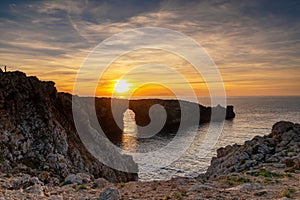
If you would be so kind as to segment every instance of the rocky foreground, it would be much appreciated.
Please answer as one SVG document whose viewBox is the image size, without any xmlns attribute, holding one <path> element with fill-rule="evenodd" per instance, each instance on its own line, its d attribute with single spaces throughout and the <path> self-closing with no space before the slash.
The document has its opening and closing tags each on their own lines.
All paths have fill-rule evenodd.
<svg viewBox="0 0 300 200">
<path fill-rule="evenodd" d="M 110 168 L 100 162 L 89 153 L 80 140 L 73 122 L 72 107 L 72 95 L 57 92 L 53 82 L 43 82 L 34 77 L 27 77 L 23 72 L 0 72 L 0 200 L 15 199 L 99 199 L 103 200 L 126 199 L 261 199 L 300 198 L 299 184 L 300 172 L 300 125 L 289 122 L 279 122 L 274 125 L 270 135 L 262 137 L 256 137 L 242 145 L 234 145 L 219 149 L 217 153 L 217 157 L 212 159 L 211 165 L 206 173 L 196 178 L 178 178 L 167 181 L 137 182 L 137 173 L 127 173 Z M 167 111 L 168 122 L 164 128 L 177 127 L 180 114 L 178 107 L 178 102 L 158 100 L 131 101 L 130 107 L 137 112 L 137 122 L 143 125 L 148 124 L 148 107 L 158 102 L 165 107 Z M 111 123 L 111 114 L 109 106 L 110 99 L 96 99 L 96 106 L 98 121 L 104 127 L 105 135 L 118 132 Z M 210 115 L 213 108 L 219 113 L 226 112 L 226 119 L 234 118 L 233 107 L 224 108 L 220 107 L 211 108 L 198 105 L 202 116 L 199 123 L 211 120 Z M 119 152 L 108 152 L 113 153 L 115 160 L 123 166 L 138 169 L 132 158 Z M 84 108 L 81 114 L 88 115 L 90 108 Z M 92 127 L 96 121 L 88 121 L 88 128 Z M 80 98 L 79 103 L 84 103 L 89 98 Z M 189 107 L 196 105 L 186 102 L 183 104 Z M 146 109 L 139 109 L 141 103 Z M 123 107 L 119 100 L 119 106 Z"/>
<path fill-rule="evenodd" d="M 243 145 L 234 145 L 219 149 L 217 153 L 217 157 L 212 159 L 212 163 L 206 174 L 203 174 L 196 178 L 177 178 L 167 181 L 137 182 L 137 181 L 125 183 L 112 183 L 102 178 L 97 179 L 90 175 L 82 173 L 74 174 L 69 174 L 61 183 L 52 181 L 49 173 L 45 172 L 36 176 L 21 173 L 14 175 L 7 173 L 1 173 L 0 180 L 0 199 L 83 199 L 99 199 L 103 200 L 128 199 L 218 199 L 300 199 L 300 125 L 289 122 L 279 122 L 274 125 L 270 134 L 263 137 L 256 137 L 250 141 L 246 141 Z"/>
</svg>

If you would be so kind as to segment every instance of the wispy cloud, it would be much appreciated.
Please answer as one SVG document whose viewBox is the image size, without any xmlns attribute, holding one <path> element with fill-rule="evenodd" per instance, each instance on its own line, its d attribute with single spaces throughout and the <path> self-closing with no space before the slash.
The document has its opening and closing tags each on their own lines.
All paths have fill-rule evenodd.
<svg viewBox="0 0 300 200">
<path fill-rule="evenodd" d="M 86 57 L 97 44 L 113 34 L 132 29 L 149 26 L 155 26 L 167 28 L 182 32 L 199 42 L 207 51 L 218 66 L 230 95 L 244 95 L 246 89 L 250 94 L 291 95 L 299 95 L 300 77 L 300 28 L 299 3 L 294 1 L 276 2 L 267 0 L 238 2 L 228 1 L 154 1 L 134 1 L 130 2 L 120 1 L 60 1 L 27 1 L 1 5 L 0 26 L 1 31 L 0 46 L 0 56 L 1 62 L 27 72 L 32 75 L 37 75 L 44 79 L 52 79 L 57 82 L 57 86 L 60 90 L 71 91 L 76 72 Z M 144 69 L 144 73 L 160 73 L 160 77 L 169 75 L 158 70 Z M 181 72 L 192 78 L 195 73 L 183 66 Z M 197 80 L 194 84 L 197 88 L 201 80 Z M 142 72 L 138 72 L 135 77 L 143 76 Z M 130 57 L 135 60 L 139 57 Z M 111 83 L 107 79 L 107 84 Z M 182 61 L 182 65 L 186 64 Z"/>
</svg>

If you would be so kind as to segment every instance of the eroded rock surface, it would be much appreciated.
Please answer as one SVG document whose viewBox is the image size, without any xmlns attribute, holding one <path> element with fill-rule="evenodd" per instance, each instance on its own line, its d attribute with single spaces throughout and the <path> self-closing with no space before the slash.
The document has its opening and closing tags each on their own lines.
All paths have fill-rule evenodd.
<svg viewBox="0 0 300 200">
<path fill-rule="evenodd" d="M 279 122 L 274 125 L 271 135 L 263 137 L 256 137 L 252 140 L 247 142 L 243 145 L 236 145 L 218 150 L 219 158 L 214 159 L 226 158 L 229 161 L 234 158 L 239 157 L 244 151 L 252 146 L 252 150 L 253 156 L 262 150 L 261 145 L 269 146 L 265 142 L 270 143 L 274 150 L 263 152 L 269 152 L 267 157 L 271 157 L 275 155 L 277 151 L 283 152 L 291 150 L 277 156 L 282 162 L 270 162 L 265 158 L 261 160 L 255 165 L 240 172 L 229 172 L 221 168 L 224 163 L 224 160 L 212 166 L 217 170 L 215 174 L 210 172 L 205 176 L 209 175 L 209 179 L 201 177 L 193 178 L 175 178 L 165 181 L 154 181 L 144 182 L 134 181 L 126 183 L 112 183 L 102 178 L 95 179 L 92 175 L 82 173 L 70 174 L 63 183 L 56 182 L 54 178 L 49 177 L 49 173 L 44 171 L 37 176 L 21 173 L 13 174 L 0 172 L 0 200 L 21 199 L 76 199 L 80 200 L 85 199 L 170 199 L 200 200 L 211 199 L 241 200 L 246 199 L 300 199 L 300 171 L 296 161 L 291 162 L 291 158 L 299 156 L 299 146 L 295 146 L 295 143 L 299 144 L 299 125 L 288 122 Z M 236 167 L 242 167 L 242 163 L 237 162 Z M 244 158 L 252 159 L 252 154 L 250 154 Z M 282 151 L 281 144 L 286 144 Z M 24 166 L 18 166 L 21 168 L 27 168 Z"/>
<path fill-rule="evenodd" d="M 72 114 L 72 100 L 71 95 L 63 93 L 57 93 L 54 82 L 48 82 L 40 81 L 35 77 L 27 77 L 23 72 L 9 72 L 0 74 L 0 171 L 10 173 L 25 172 L 34 176 L 41 176 L 47 179 L 47 176 L 54 177 L 61 181 L 70 173 L 86 172 L 92 175 L 96 178 L 101 177 L 113 182 L 126 182 L 132 180 L 137 180 L 137 174 L 118 171 L 104 165 L 89 153 L 82 143 L 75 129 Z M 115 152 L 116 157 L 112 158 L 122 165 L 127 166 L 128 164 L 137 169 L 137 167 L 130 156 L 122 155 Z M 49 173 L 46 176 L 45 172 Z"/>
<path fill-rule="evenodd" d="M 217 157 L 213 158 L 210 166 L 207 171 L 206 176 L 210 178 L 234 172 L 242 172 L 246 170 L 254 170 L 259 168 L 264 165 L 271 165 L 278 168 L 291 168 L 291 170 L 300 170 L 300 124 L 284 121 L 280 121 L 273 125 L 271 134 L 262 137 L 257 135 L 254 139 L 247 141 L 242 145 L 230 145 L 217 150 Z"/>
</svg>

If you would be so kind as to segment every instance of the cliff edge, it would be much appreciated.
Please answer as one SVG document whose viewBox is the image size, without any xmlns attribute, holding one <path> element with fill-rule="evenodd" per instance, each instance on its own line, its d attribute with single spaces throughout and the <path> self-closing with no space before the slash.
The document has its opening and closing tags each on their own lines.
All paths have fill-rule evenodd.
<svg viewBox="0 0 300 200">
<path fill-rule="evenodd" d="M 40 81 L 35 77 L 27 77 L 23 72 L 12 72 L 0 73 L 0 171 L 10 173 L 24 172 L 35 176 L 47 172 L 50 177 L 54 177 L 61 181 L 70 173 L 84 172 L 93 175 L 95 178 L 102 177 L 112 182 L 124 182 L 137 180 L 137 174 L 133 173 L 126 173 L 112 169 L 102 164 L 89 153 L 82 143 L 76 131 L 72 116 L 72 100 L 71 95 L 63 93 L 58 93 L 54 85 L 56 83 L 50 81 L 46 82 Z M 126 155 L 118 155 L 115 159 L 121 164 L 127 165 L 132 162 L 131 166 L 137 170 L 137 166 L 131 157 Z"/>
</svg>

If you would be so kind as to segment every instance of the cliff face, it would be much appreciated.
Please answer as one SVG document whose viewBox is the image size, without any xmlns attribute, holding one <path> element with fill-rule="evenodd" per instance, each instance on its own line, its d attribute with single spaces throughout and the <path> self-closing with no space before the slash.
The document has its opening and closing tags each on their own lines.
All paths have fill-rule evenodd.
<svg viewBox="0 0 300 200">
<path fill-rule="evenodd" d="M 44 82 L 40 81 L 35 77 L 27 77 L 23 72 L 12 72 L 0 73 L 0 171 L 9 172 L 13 170 L 18 171 L 26 169 L 28 173 L 36 175 L 43 171 L 47 171 L 61 180 L 66 177 L 69 173 L 86 172 L 92 174 L 96 177 L 103 177 L 113 182 L 125 182 L 137 179 L 137 174 L 132 174 L 118 171 L 105 166 L 92 156 L 86 149 L 82 143 L 76 131 L 73 120 L 72 111 L 72 95 L 63 93 L 57 93 L 56 89 L 53 82 Z M 125 159 L 120 155 L 118 162 L 126 164 L 131 162 L 133 167 L 137 168 L 131 157 L 125 155 Z"/>
</svg>

